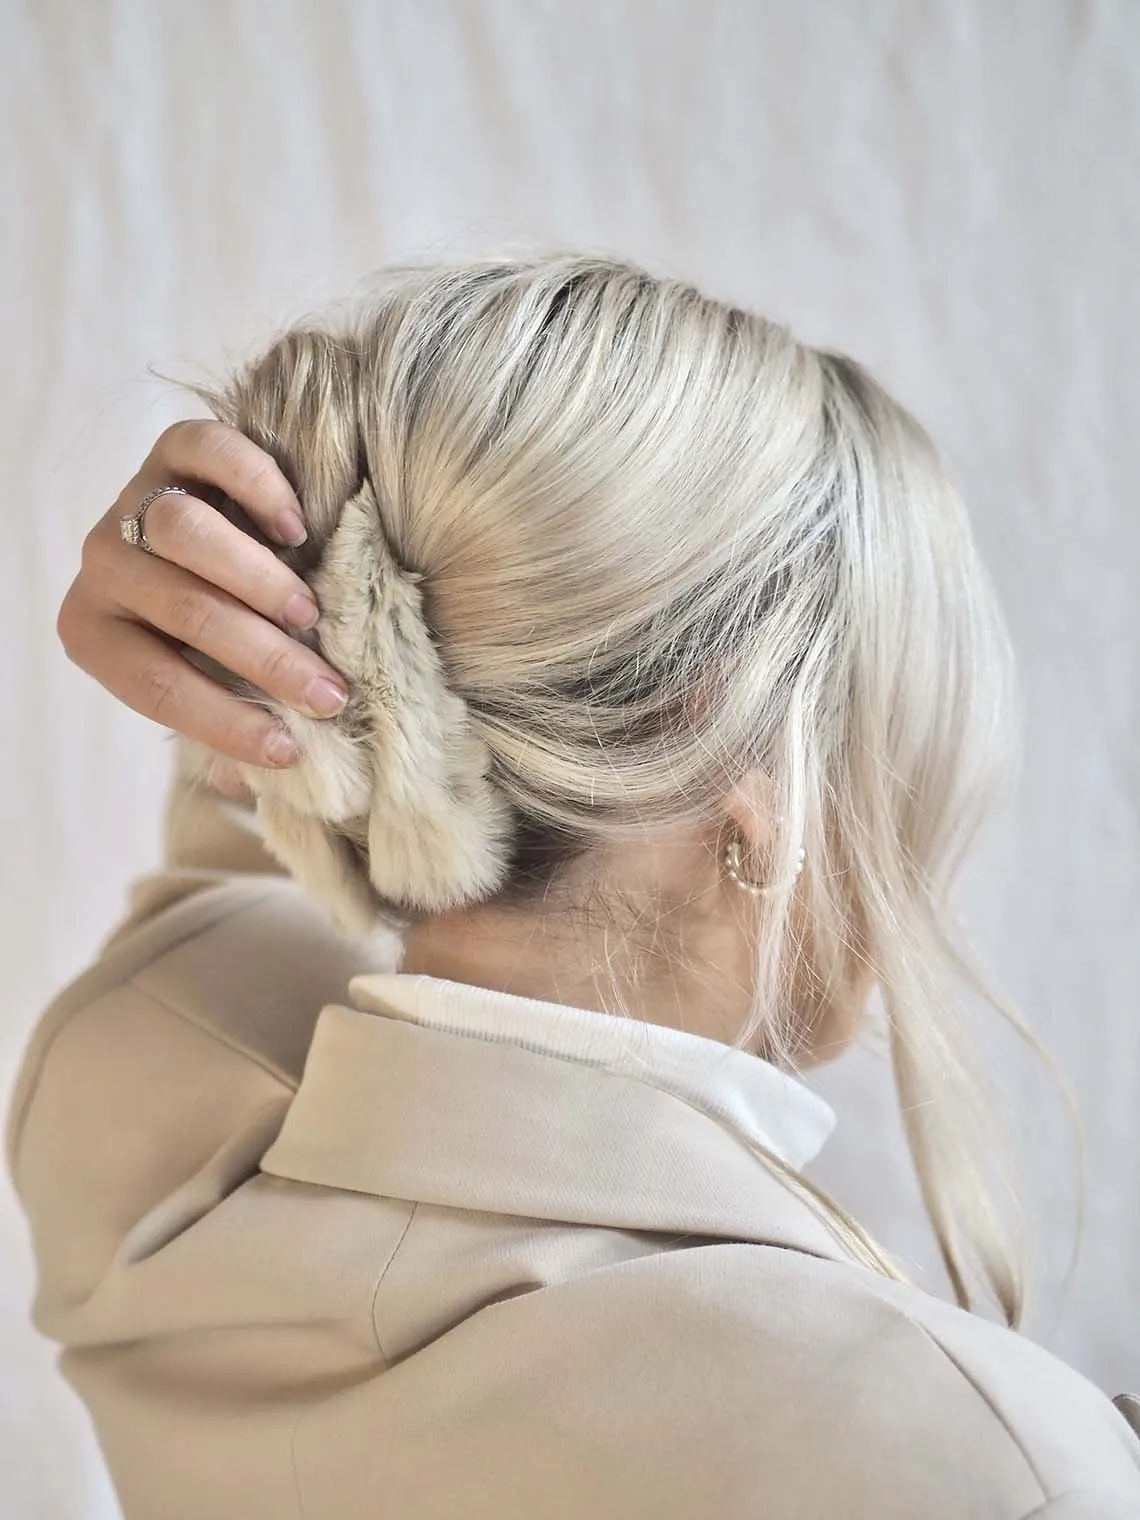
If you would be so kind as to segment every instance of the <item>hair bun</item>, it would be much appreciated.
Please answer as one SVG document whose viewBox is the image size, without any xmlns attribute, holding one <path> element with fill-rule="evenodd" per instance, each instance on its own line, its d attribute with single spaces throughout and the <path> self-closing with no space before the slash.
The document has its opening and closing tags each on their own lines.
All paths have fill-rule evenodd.
<svg viewBox="0 0 1140 1520">
<path fill-rule="evenodd" d="M 350 682 L 350 699 L 338 718 L 317 721 L 269 702 L 301 747 L 302 760 L 288 771 L 247 770 L 268 846 L 351 932 L 371 928 L 386 908 L 440 911 L 484 898 L 501 884 L 508 868 L 512 823 L 510 804 L 490 779 L 488 749 L 472 727 L 466 703 L 449 688 L 443 664 L 423 614 L 421 576 L 403 569 L 392 554 L 370 483 L 365 483 L 344 507 L 310 581 L 322 611 L 316 635 L 320 651 Z"/>
</svg>

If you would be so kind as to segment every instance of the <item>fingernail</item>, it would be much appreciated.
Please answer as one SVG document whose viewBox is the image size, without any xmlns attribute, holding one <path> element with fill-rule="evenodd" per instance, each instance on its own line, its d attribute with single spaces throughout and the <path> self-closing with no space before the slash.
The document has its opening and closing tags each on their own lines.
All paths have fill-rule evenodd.
<svg viewBox="0 0 1140 1520">
<path fill-rule="evenodd" d="M 285 512 L 277 519 L 276 528 L 278 535 L 284 543 L 292 547 L 298 546 L 306 541 L 308 535 L 304 524 L 299 516 L 292 512 Z"/>
<path fill-rule="evenodd" d="M 319 610 L 314 600 L 305 594 L 297 593 L 290 598 L 283 610 L 284 621 L 294 628 L 300 630 L 310 630 L 319 619 Z"/>
<path fill-rule="evenodd" d="M 299 747 L 291 735 L 286 730 L 279 730 L 266 741 L 263 752 L 266 760 L 270 765 L 283 767 L 295 763 L 300 757 Z"/>
<path fill-rule="evenodd" d="M 306 693 L 306 702 L 309 710 L 319 716 L 333 716 L 343 708 L 347 700 L 347 691 L 329 678 L 319 677 L 310 684 Z"/>
</svg>

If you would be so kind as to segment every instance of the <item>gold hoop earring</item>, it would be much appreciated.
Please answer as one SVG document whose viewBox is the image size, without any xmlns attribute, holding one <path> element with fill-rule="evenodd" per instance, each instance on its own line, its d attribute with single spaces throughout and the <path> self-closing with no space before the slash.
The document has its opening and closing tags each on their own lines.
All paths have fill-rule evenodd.
<svg viewBox="0 0 1140 1520">
<path fill-rule="evenodd" d="M 724 852 L 724 866 L 728 876 L 736 886 L 754 896 L 769 895 L 773 890 L 772 886 L 755 882 L 745 875 L 743 867 L 740 835 L 735 831 L 730 838 Z M 802 870 L 806 855 L 805 847 L 800 846 L 793 881 L 797 880 Z"/>
</svg>

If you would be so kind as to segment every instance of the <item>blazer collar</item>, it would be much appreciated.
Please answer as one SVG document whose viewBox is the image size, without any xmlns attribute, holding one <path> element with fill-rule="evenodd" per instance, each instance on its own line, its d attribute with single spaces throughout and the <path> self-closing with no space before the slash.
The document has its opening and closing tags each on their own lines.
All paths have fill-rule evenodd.
<svg viewBox="0 0 1140 1520">
<path fill-rule="evenodd" d="M 350 984 L 357 1008 L 327 1006 L 318 1020 L 301 1083 L 275 1142 L 261 1160 L 262 1171 L 311 1183 L 454 1208 L 553 1221 L 778 1244 L 840 1259 L 851 1259 L 830 1228 L 755 1152 L 767 1148 L 797 1168 L 819 1147 L 834 1122 L 830 1109 L 809 1090 L 757 1058 L 690 1034 L 419 977 L 365 976 Z"/>
<path fill-rule="evenodd" d="M 355 978 L 349 988 L 355 1005 L 367 1011 L 497 1043 L 506 1043 L 650 1082 L 709 1114 L 797 1169 L 814 1159 L 834 1129 L 836 1117 L 829 1105 L 801 1082 L 754 1055 L 689 1032 L 594 1011 L 512 995 L 423 975 L 373 974 Z"/>
</svg>

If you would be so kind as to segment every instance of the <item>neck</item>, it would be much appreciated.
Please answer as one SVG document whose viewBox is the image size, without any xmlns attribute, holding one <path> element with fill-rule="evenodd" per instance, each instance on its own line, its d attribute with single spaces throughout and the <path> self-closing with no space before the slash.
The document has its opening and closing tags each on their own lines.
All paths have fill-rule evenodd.
<svg viewBox="0 0 1140 1520">
<path fill-rule="evenodd" d="M 602 1011 L 648 1016 L 644 989 L 636 1010 L 630 1008 L 632 984 L 641 979 L 632 974 L 630 949 L 624 945 L 619 967 L 612 952 L 600 958 L 590 935 L 572 935 L 565 926 L 545 915 L 534 915 L 487 907 L 441 915 L 412 928 L 406 935 L 401 970 L 410 973 L 421 973 L 531 999 Z M 598 973 L 604 968 L 606 985 Z"/>
<path fill-rule="evenodd" d="M 695 922 L 692 903 L 678 922 L 626 900 L 619 919 L 611 908 L 604 915 L 548 905 L 533 911 L 488 905 L 437 916 L 410 928 L 405 937 L 401 971 L 422 974 L 536 1000 L 604 1012 L 679 1029 L 731 1044 L 748 1014 L 748 979 L 721 940 L 714 923 Z"/>
</svg>

